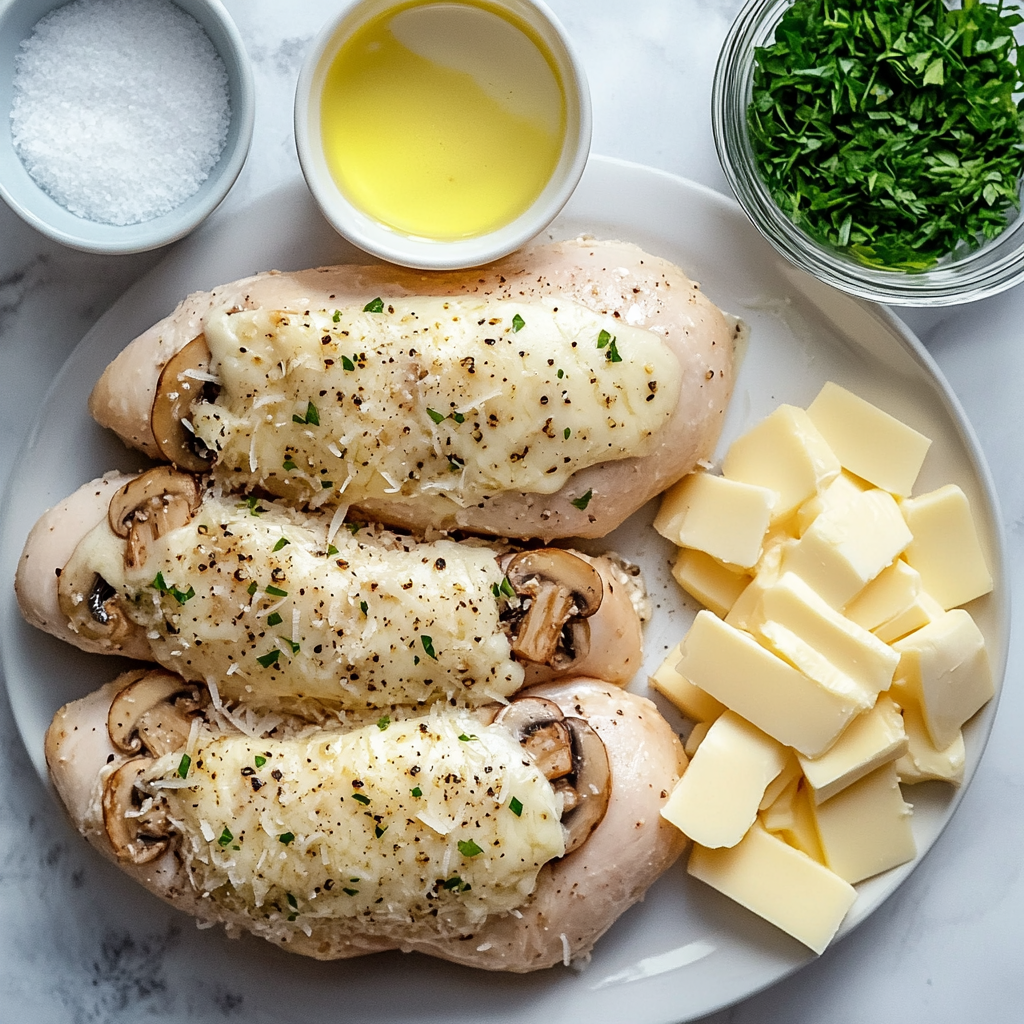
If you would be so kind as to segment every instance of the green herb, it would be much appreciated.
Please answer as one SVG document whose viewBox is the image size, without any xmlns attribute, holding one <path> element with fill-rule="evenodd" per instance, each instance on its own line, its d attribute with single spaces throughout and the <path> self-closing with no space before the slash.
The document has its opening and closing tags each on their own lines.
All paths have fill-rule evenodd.
<svg viewBox="0 0 1024 1024">
<path fill-rule="evenodd" d="M 772 44 L 756 49 L 752 97 L 746 117 L 759 173 L 780 211 L 812 237 L 874 267 L 911 272 L 926 270 L 958 247 L 973 248 L 1004 230 L 1010 210 L 1019 208 L 1019 183 L 1024 167 L 1024 121 L 1014 99 L 1024 88 L 1024 54 L 1013 37 L 1022 17 L 1001 1 L 965 0 L 962 8 L 949 10 L 941 0 L 857 0 L 838 6 L 819 0 L 797 0 L 779 21 Z"/>
<path fill-rule="evenodd" d="M 459 840 L 457 844 L 460 852 L 464 857 L 470 858 L 475 857 L 482 853 L 483 849 L 472 840 Z"/>
<path fill-rule="evenodd" d="M 287 471 L 292 471 L 297 468 L 295 463 L 290 459 L 286 459 L 283 464 L 283 468 Z"/>
<path fill-rule="evenodd" d="M 572 500 L 571 504 L 575 507 L 581 510 L 585 510 L 588 506 L 592 498 L 592 489 L 588 489 L 586 493 L 578 498 Z"/>
<path fill-rule="evenodd" d="M 564 439 L 568 440 L 571 435 L 571 428 L 566 427 L 563 432 Z"/>
<path fill-rule="evenodd" d="M 354 536 L 359 532 L 363 524 L 358 523 L 354 522 L 349 523 L 345 524 L 347 528 Z"/>
<path fill-rule="evenodd" d="M 342 891 L 346 894 L 350 896 L 354 896 L 358 894 L 359 890 L 347 887 L 343 887 Z"/>
<path fill-rule="evenodd" d="M 271 596 L 284 597 L 288 596 L 288 592 L 273 585 L 268 585 L 265 589 L 265 593 Z"/>
<path fill-rule="evenodd" d="M 281 614 L 274 612 L 267 617 L 267 625 L 272 627 L 280 624 L 283 620 Z"/>
<path fill-rule="evenodd" d="M 301 648 L 299 643 L 287 638 L 281 638 L 290 648 L 293 655 L 299 652 Z"/>
<path fill-rule="evenodd" d="M 273 548 L 273 552 L 278 552 L 290 543 L 288 539 L 281 537 L 276 543 Z"/>
<path fill-rule="evenodd" d="M 329 480 L 321 480 L 321 487 L 326 490 L 333 488 L 333 481 Z"/>
<path fill-rule="evenodd" d="M 464 882 L 459 876 L 453 876 L 443 882 L 443 888 L 447 890 L 453 890 L 460 892 L 470 891 L 471 887 L 468 883 Z"/>
<path fill-rule="evenodd" d="M 341 314 L 340 310 L 335 310 L 332 317 L 332 322 L 336 323 L 340 322 Z"/>
<path fill-rule="evenodd" d="M 387 729 L 391 723 L 391 719 L 388 715 L 384 715 L 379 718 L 377 722 L 377 726 L 380 731 L 383 731 Z"/>
<path fill-rule="evenodd" d="M 278 841 L 284 845 L 290 845 L 294 840 L 294 834 L 291 832 L 287 832 L 278 836 Z"/>
<path fill-rule="evenodd" d="M 346 356 L 342 355 L 341 358 L 343 369 L 347 371 L 355 371 L 355 365 L 353 361 Z"/>
<path fill-rule="evenodd" d="M 520 800 L 515 797 L 511 797 L 509 804 L 510 811 L 518 817 L 521 816 L 523 809 L 523 805 Z"/>
<path fill-rule="evenodd" d="M 377 297 L 366 304 L 363 308 L 363 312 L 382 313 L 384 308 L 382 298 Z"/>
<path fill-rule="evenodd" d="M 268 668 L 277 662 L 281 652 L 277 649 L 275 649 L 266 654 L 256 658 L 257 662 L 264 668 Z"/>
<path fill-rule="evenodd" d="M 159 571 L 150 586 L 162 593 L 166 593 L 171 596 L 182 606 L 189 600 L 195 596 L 194 588 L 191 585 L 187 591 L 182 591 L 175 586 L 166 584 L 162 575 L 162 571 Z"/>
<path fill-rule="evenodd" d="M 367 601 L 363 600 L 360 603 L 360 609 L 363 615 L 367 615 L 368 609 L 368 605 Z"/>
<path fill-rule="evenodd" d="M 564 370 L 560 368 L 557 372 L 557 378 L 559 379 L 563 379 L 564 375 Z"/>
<path fill-rule="evenodd" d="M 328 546 L 327 553 L 328 557 L 339 554 L 339 549 L 332 544 Z"/>
<path fill-rule="evenodd" d="M 177 771 L 178 776 L 183 779 L 187 777 L 191 763 L 191 757 L 187 753 L 183 753 L 178 766 Z"/>
<path fill-rule="evenodd" d="M 386 825 L 382 825 L 378 823 L 375 827 L 375 838 L 380 839 L 387 830 L 388 826 Z"/>
<path fill-rule="evenodd" d="M 258 518 L 265 509 L 259 507 L 259 499 L 253 496 L 249 496 L 237 507 L 247 507 L 251 515 Z"/>
<path fill-rule="evenodd" d="M 356 791 L 353 795 L 353 799 L 360 804 L 367 805 L 371 802 L 369 798 L 363 794 Z"/>
<path fill-rule="evenodd" d="M 431 637 L 426 635 L 421 635 L 420 639 L 425 653 L 432 659 L 437 660 L 437 656 L 435 653 Z"/>
<path fill-rule="evenodd" d="M 516 595 L 515 591 L 507 576 L 504 576 L 500 584 L 496 583 L 492 583 L 492 593 L 497 600 L 504 598 L 509 599 L 513 599 Z"/>
<path fill-rule="evenodd" d="M 440 424 L 447 417 L 433 409 L 428 407 L 426 411 L 428 415 L 435 424 Z"/>
<path fill-rule="evenodd" d="M 255 595 L 258 589 L 258 584 L 254 581 L 250 583 L 247 589 L 247 593 L 251 596 Z"/>
<path fill-rule="evenodd" d="M 617 349 L 616 343 L 617 339 L 607 331 L 602 329 L 599 333 L 597 343 L 598 349 L 605 349 L 607 346 L 606 359 L 611 362 L 618 362 L 622 361 Z"/>
<path fill-rule="evenodd" d="M 458 424 L 462 424 L 465 420 L 465 415 L 457 411 L 452 412 L 450 417 L 454 422 Z"/>
<path fill-rule="evenodd" d="M 267 759 L 265 756 L 257 754 L 254 759 L 255 767 L 258 769 L 263 767 L 266 763 Z"/>
<path fill-rule="evenodd" d="M 217 841 L 220 846 L 227 847 L 232 841 L 234 837 L 226 825 Z"/>
<path fill-rule="evenodd" d="M 513 315 L 512 323 L 513 333 L 517 333 L 525 326 L 525 322 L 519 313 Z"/>
<path fill-rule="evenodd" d="M 411 789 L 411 795 L 416 798 L 422 797 L 422 789 L 418 786 Z"/>
<path fill-rule="evenodd" d="M 298 910 L 296 898 L 290 893 L 286 893 L 286 898 L 289 906 L 294 910 Z"/>
<path fill-rule="evenodd" d="M 468 742 L 474 740 L 478 738 L 475 734 L 470 734 L 462 733 L 459 737 L 459 741 Z"/>
<path fill-rule="evenodd" d="M 303 415 L 293 414 L 292 420 L 297 423 L 315 425 L 320 425 L 319 413 L 317 408 L 312 401 L 308 401 L 307 408 Z"/>
</svg>

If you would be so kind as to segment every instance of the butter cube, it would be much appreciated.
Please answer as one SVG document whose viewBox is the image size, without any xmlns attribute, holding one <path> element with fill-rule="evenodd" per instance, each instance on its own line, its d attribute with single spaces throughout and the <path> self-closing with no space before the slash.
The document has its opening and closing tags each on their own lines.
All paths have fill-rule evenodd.
<svg viewBox="0 0 1024 1024">
<path fill-rule="evenodd" d="M 914 859 L 916 848 L 910 824 L 911 808 L 903 800 L 894 763 L 890 762 L 877 769 L 824 802 L 813 807 L 817 830 L 827 867 L 852 884 Z"/>
<path fill-rule="evenodd" d="M 962 725 L 976 713 L 994 694 L 994 686 L 983 635 L 968 612 L 963 609 L 953 609 L 927 625 L 896 642 L 893 646 L 900 656 L 893 687 L 893 696 L 904 708 L 913 702 L 921 711 L 930 739 L 937 749 L 944 749 L 953 743 Z"/>
<path fill-rule="evenodd" d="M 782 570 L 795 572 L 832 606 L 840 610 L 904 550 L 913 538 L 893 497 L 885 491 L 875 488 L 859 494 L 840 506 L 828 509 L 816 518 L 796 544 L 785 551 Z"/>
<path fill-rule="evenodd" d="M 927 437 L 866 401 L 832 382 L 827 382 L 808 408 L 808 415 L 839 459 L 844 468 L 875 485 L 898 496 L 906 496 L 910 494 L 931 443 Z"/>
<path fill-rule="evenodd" d="M 772 804 L 760 813 L 760 819 L 765 828 L 791 846 L 820 863 L 825 864 L 824 857 L 818 837 L 811 804 L 810 788 L 799 773 Z"/>
<path fill-rule="evenodd" d="M 732 444 L 722 464 L 723 475 L 730 479 L 771 489 L 779 496 L 773 512 L 773 519 L 786 518 L 800 505 L 833 480 L 840 472 L 840 463 L 804 410 L 790 405 L 782 405 Z"/>
<path fill-rule="evenodd" d="M 662 816 L 695 842 L 710 848 L 735 846 L 753 823 L 767 785 L 780 773 L 786 762 L 788 752 L 784 747 L 731 711 L 725 711 L 710 727 L 695 752 L 691 761 L 661 811 Z"/>
<path fill-rule="evenodd" d="M 708 884 L 789 934 L 820 954 L 830 942 L 856 898 L 856 890 L 822 865 L 755 824 L 736 847 L 711 850 L 695 845 L 691 853 L 687 870 L 690 875 Z"/>
<path fill-rule="evenodd" d="M 677 667 L 682 656 L 683 641 L 679 641 L 649 680 L 652 687 L 662 694 L 678 708 L 685 716 L 698 722 L 710 722 L 717 718 L 726 708 L 723 704 L 696 686 L 678 672 Z"/>
<path fill-rule="evenodd" d="M 890 685 L 900 657 L 891 648 L 868 631 L 835 610 L 799 577 L 792 573 L 785 573 L 775 585 L 765 590 L 761 600 L 759 631 L 764 633 L 766 621 L 780 624 L 801 638 L 844 674 L 875 696 Z"/>
<path fill-rule="evenodd" d="M 948 781 L 958 788 L 962 782 L 965 765 L 965 746 L 960 730 L 951 744 L 941 750 L 936 748 L 929 737 L 920 711 L 911 704 L 903 709 L 904 725 L 908 741 L 908 749 L 895 763 L 901 783 L 911 784 L 932 780 Z"/>
<path fill-rule="evenodd" d="M 798 537 L 802 535 L 818 515 L 830 508 L 840 507 L 859 493 L 872 488 L 870 484 L 853 475 L 843 471 L 827 486 L 816 495 L 807 500 L 796 512 L 795 519 Z"/>
<path fill-rule="evenodd" d="M 944 615 L 946 610 L 926 592 L 921 591 L 903 611 L 875 628 L 873 632 L 878 639 L 888 644 L 892 644 L 905 636 Z"/>
<path fill-rule="evenodd" d="M 802 775 L 801 769 L 795 754 L 790 752 L 785 765 L 776 778 L 769 783 L 759 806 L 759 810 L 763 810 L 771 805 L 788 786 L 794 780 L 799 781 Z"/>
<path fill-rule="evenodd" d="M 774 491 L 703 472 L 694 472 L 685 477 L 666 492 L 653 525 L 660 534 L 680 546 L 700 550 L 724 562 L 743 568 L 751 568 L 760 557 L 762 541 L 768 527 L 776 497 Z"/>
<path fill-rule="evenodd" d="M 845 616 L 865 629 L 871 630 L 891 620 L 911 606 L 922 590 L 920 574 L 902 558 L 898 558 L 869 583 L 845 609 Z"/>
<path fill-rule="evenodd" d="M 792 747 L 809 756 L 815 756 L 827 750 L 852 718 L 866 707 L 864 696 L 855 686 L 835 690 L 810 678 L 759 644 L 749 635 L 726 624 L 712 613 L 702 609 L 697 616 L 682 644 L 682 656 L 676 668 L 678 673 L 781 743 Z"/>
<path fill-rule="evenodd" d="M 688 758 L 692 758 L 710 729 L 713 722 L 709 721 L 704 721 L 700 722 L 696 722 L 690 732 L 684 744 L 684 751 Z"/>
<path fill-rule="evenodd" d="M 923 588 L 946 609 L 956 607 L 991 591 L 993 582 L 980 542 L 968 499 L 960 487 L 950 484 L 918 497 L 905 500 L 901 507 L 913 537 L 905 552 L 905 558 L 921 575 Z"/>
<path fill-rule="evenodd" d="M 749 575 L 737 573 L 702 551 L 684 547 L 679 552 L 672 569 L 673 576 L 682 589 L 720 617 L 724 617 L 751 580 Z"/>
<path fill-rule="evenodd" d="M 853 720 L 831 749 L 816 759 L 797 755 L 804 775 L 811 789 L 814 801 L 820 804 L 882 765 L 901 756 L 908 749 L 908 740 L 900 710 L 888 696 L 882 694 L 872 709 Z"/>
</svg>

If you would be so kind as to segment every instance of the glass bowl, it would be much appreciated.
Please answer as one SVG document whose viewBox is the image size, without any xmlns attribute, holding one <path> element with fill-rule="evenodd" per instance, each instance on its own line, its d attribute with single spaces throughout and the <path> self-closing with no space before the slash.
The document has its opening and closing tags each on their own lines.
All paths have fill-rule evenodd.
<svg viewBox="0 0 1024 1024">
<path fill-rule="evenodd" d="M 739 202 L 752 223 L 776 249 L 798 267 L 829 284 L 861 298 L 903 306 L 941 306 L 969 302 L 997 294 L 1024 280 L 1024 216 L 1017 216 L 1002 233 L 973 250 L 956 253 L 943 259 L 937 266 L 919 273 L 872 268 L 833 248 L 817 241 L 786 217 L 770 195 L 759 174 L 745 116 L 752 95 L 755 49 L 772 43 L 776 26 L 794 0 L 750 0 L 739 13 L 725 40 L 716 68 L 712 96 L 712 123 L 715 143 L 722 168 Z"/>
</svg>

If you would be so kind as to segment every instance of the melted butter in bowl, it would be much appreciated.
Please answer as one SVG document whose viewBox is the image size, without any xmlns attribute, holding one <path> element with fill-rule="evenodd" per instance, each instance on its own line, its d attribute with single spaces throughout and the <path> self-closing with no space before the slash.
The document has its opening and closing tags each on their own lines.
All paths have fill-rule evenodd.
<svg viewBox="0 0 1024 1024">
<path fill-rule="evenodd" d="M 404 265 L 426 268 L 453 268 L 481 264 L 507 254 L 545 227 L 569 198 L 584 168 L 589 149 L 591 121 L 586 79 L 558 24 L 542 5 L 522 0 L 390 3 L 385 0 L 357 0 L 324 29 L 307 57 L 295 98 L 296 143 L 306 180 L 326 217 L 336 229 L 365 250 Z"/>
</svg>

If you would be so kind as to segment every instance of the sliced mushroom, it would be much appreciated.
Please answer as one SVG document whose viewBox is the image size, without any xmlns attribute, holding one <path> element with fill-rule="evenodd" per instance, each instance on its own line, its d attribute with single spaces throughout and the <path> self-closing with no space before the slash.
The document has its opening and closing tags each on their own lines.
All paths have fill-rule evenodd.
<svg viewBox="0 0 1024 1024">
<path fill-rule="evenodd" d="M 140 802 L 141 792 L 135 788 L 141 774 L 152 761 L 149 757 L 141 756 L 129 759 L 112 772 L 105 780 L 101 799 L 104 827 L 112 848 L 118 859 L 129 861 L 134 864 L 146 864 L 160 856 L 169 846 L 172 836 L 172 827 L 164 811 L 153 801 Z"/>
<path fill-rule="evenodd" d="M 505 563 L 504 570 L 511 586 L 524 603 L 523 612 L 512 642 L 512 651 L 519 658 L 561 670 L 567 668 L 576 660 L 585 656 L 589 647 L 589 627 L 585 620 L 599 609 L 603 595 L 603 582 L 597 570 L 585 560 L 570 552 L 559 548 L 542 548 L 513 554 Z"/>
<path fill-rule="evenodd" d="M 125 615 L 118 594 L 102 576 L 93 573 L 91 584 L 76 580 L 69 572 L 63 572 L 58 581 L 58 606 L 75 632 L 94 640 L 107 641 L 113 646 L 119 646 L 136 627 Z"/>
<path fill-rule="evenodd" d="M 200 490 L 194 477 L 165 466 L 160 466 L 145 472 L 119 489 L 112 498 L 108 510 L 108 521 L 111 529 L 117 536 L 126 538 L 125 564 L 129 569 L 145 562 L 149 545 L 159 537 L 186 524 L 199 506 Z"/>
<path fill-rule="evenodd" d="M 610 799 L 611 775 L 607 751 L 598 733 L 583 719 L 565 716 L 558 704 L 543 697 L 529 696 L 513 701 L 498 712 L 494 720 L 510 729 L 533 756 L 539 767 L 563 798 L 562 822 L 565 833 L 565 856 L 580 847 L 603 819 Z"/>
<path fill-rule="evenodd" d="M 200 449 L 192 431 L 187 426 L 192 404 L 204 395 L 209 386 L 208 378 L 211 362 L 211 355 L 205 336 L 201 333 L 170 358 L 160 373 L 150 417 L 151 430 L 160 454 L 179 468 L 199 473 L 209 468 L 211 457 L 205 449 Z"/>
<path fill-rule="evenodd" d="M 180 676 L 161 670 L 139 670 L 113 698 L 108 714 L 107 727 L 111 742 L 121 751 L 134 754 L 144 750 L 155 758 L 185 746 L 191 725 L 188 712 L 197 706 L 196 701 L 183 707 L 171 703 L 171 699 L 188 686 Z"/>
</svg>

